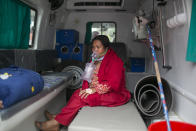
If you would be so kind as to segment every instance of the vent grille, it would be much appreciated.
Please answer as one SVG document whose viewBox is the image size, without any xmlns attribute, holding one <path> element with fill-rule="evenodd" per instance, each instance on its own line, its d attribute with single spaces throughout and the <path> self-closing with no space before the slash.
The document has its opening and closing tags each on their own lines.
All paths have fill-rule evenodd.
<svg viewBox="0 0 196 131">
<path fill-rule="evenodd" d="M 77 7 L 86 6 L 121 6 L 122 2 L 121 1 L 119 2 L 78 2 L 74 3 L 74 6 L 79 6 Z"/>
<path fill-rule="evenodd" d="M 95 10 L 99 9 L 97 10 L 104 9 L 111 9 L 113 10 L 118 9 L 122 9 L 124 6 L 124 0 L 67 0 L 67 9 L 73 10 L 82 9 L 89 10 L 87 9 L 91 10 Z"/>
</svg>

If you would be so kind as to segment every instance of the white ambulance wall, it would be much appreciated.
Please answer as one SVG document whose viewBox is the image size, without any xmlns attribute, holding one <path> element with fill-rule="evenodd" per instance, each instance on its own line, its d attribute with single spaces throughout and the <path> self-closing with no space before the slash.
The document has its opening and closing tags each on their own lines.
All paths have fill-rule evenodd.
<svg viewBox="0 0 196 131">
<path fill-rule="evenodd" d="M 37 14 L 36 29 L 35 33 L 34 44 L 33 49 L 47 49 L 53 47 L 47 42 L 49 41 L 47 41 L 49 37 L 48 36 L 47 34 L 46 36 L 46 31 L 48 27 L 49 14 L 50 10 L 50 3 L 48 1 L 44 1 L 42 0 L 42 1 L 26 0 L 20 0 L 22 1 L 29 5 L 31 7 L 37 10 Z"/>
<path fill-rule="evenodd" d="M 50 9 L 50 5 L 48 1 L 38 1 L 40 2 L 39 5 L 40 6 L 42 7 L 38 7 L 38 22 L 36 26 L 38 27 L 36 27 L 37 31 L 36 29 L 37 32 L 35 33 L 40 35 L 36 36 L 37 38 L 37 45 L 36 42 L 34 48 L 37 49 L 50 49 L 52 47 L 50 43 L 48 43 L 48 39 L 49 37 L 47 31 L 49 27 L 48 26 L 49 17 Z M 40 33 L 37 33 L 38 32 Z"/>
<path fill-rule="evenodd" d="M 127 46 L 128 56 L 131 57 L 144 57 L 145 55 L 145 46 L 141 43 L 139 43 L 135 41 L 133 41 L 134 37 L 133 33 L 132 32 L 132 22 L 133 14 L 125 13 L 118 13 L 114 12 L 108 13 L 95 13 L 77 12 L 73 12 L 71 13 L 70 13 L 67 19 L 67 21 L 64 27 L 66 29 L 74 29 L 78 31 L 79 31 L 79 41 L 80 43 L 84 43 L 86 30 L 86 23 L 90 21 L 98 21 L 102 22 L 103 21 L 116 22 L 117 26 L 117 37 L 116 41 L 119 42 L 124 42 Z"/>
<path fill-rule="evenodd" d="M 165 29 L 164 36 L 164 41 L 166 53 L 166 63 L 173 67 L 172 68 L 172 69 L 168 71 L 167 70 L 162 68 L 162 58 L 161 60 L 158 56 L 159 61 L 161 73 L 162 76 L 167 79 L 173 89 L 174 98 L 173 109 L 184 121 L 196 124 L 196 116 L 195 118 L 196 107 L 196 63 L 194 63 L 186 61 L 186 55 L 188 40 L 189 29 L 191 13 L 192 4 L 192 0 L 184 0 L 186 4 L 186 12 L 188 16 L 187 20 L 189 21 L 185 24 L 185 25 L 177 27 L 173 29 L 168 28 L 164 23 L 164 31 Z M 166 7 L 165 8 L 165 12 L 163 16 L 164 19 L 170 18 L 170 17 L 174 16 L 174 9 L 172 4 L 171 2 L 173 1 L 168 1 L 168 3 Z"/>
<path fill-rule="evenodd" d="M 186 0 L 187 11 L 186 9 L 186 11 L 188 15 L 188 23 L 181 27 L 177 27 L 176 29 L 168 29 L 167 27 L 167 39 L 168 39 L 166 48 L 168 51 L 168 61 L 172 66 L 172 70 L 167 72 L 165 75 L 170 82 L 172 87 L 174 87 L 176 100 L 174 104 L 174 108 L 179 115 L 181 117 L 185 120 L 192 123 L 196 124 L 196 119 L 195 115 L 193 115 L 196 111 L 196 92 L 195 88 L 196 82 L 196 63 L 194 63 L 186 61 L 186 54 L 188 42 L 188 38 L 190 21 L 191 12 L 192 4 L 192 0 Z"/>
</svg>

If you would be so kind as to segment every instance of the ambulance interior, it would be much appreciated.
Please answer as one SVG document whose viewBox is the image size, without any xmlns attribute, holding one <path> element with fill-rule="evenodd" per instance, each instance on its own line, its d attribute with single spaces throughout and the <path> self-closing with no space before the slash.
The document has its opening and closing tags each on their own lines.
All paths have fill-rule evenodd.
<svg viewBox="0 0 196 131">
<path fill-rule="evenodd" d="M 194 114 L 196 111 L 196 92 L 195 88 L 196 82 L 196 48 L 194 35 L 196 31 L 195 25 L 196 17 L 196 1 L 192 0 L 2 0 L 0 6 L 0 24 L 2 20 L 0 28 L 0 69 L 7 68 L 11 65 L 32 70 L 40 74 L 44 81 L 44 86 L 42 90 L 33 96 L 17 101 L 8 107 L 0 109 L 0 131 L 35 131 L 37 130 L 34 124 L 36 120 L 42 121 L 46 120 L 43 114 L 44 109 L 56 114 L 66 105 L 73 92 L 82 86 L 81 76 L 84 71 L 85 65 L 90 59 L 91 53 L 91 40 L 97 35 L 108 35 L 110 42 L 110 46 L 124 62 L 126 81 L 126 88 L 131 92 L 131 100 L 127 104 L 116 107 L 85 107 L 80 110 L 68 128 L 62 128 L 61 131 L 146 131 L 151 124 L 165 120 L 164 111 L 157 81 L 155 66 L 150 44 L 153 41 L 156 58 L 157 59 L 167 107 L 170 120 L 196 124 L 196 118 Z M 14 35 L 13 30 L 19 30 L 20 27 L 22 32 Z M 21 98 L 26 93 L 18 90 Z M 0 74 L 2 80 L 6 74 Z M 12 38 L 16 41 L 11 45 Z M 150 36 L 147 27 L 150 31 Z M 34 87 L 31 91 L 34 92 Z"/>
</svg>

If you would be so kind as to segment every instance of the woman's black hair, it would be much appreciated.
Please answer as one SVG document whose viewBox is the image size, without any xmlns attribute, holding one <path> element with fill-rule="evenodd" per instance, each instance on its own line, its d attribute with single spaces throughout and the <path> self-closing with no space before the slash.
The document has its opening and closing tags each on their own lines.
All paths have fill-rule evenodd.
<svg viewBox="0 0 196 131">
<path fill-rule="evenodd" d="M 92 39 L 92 43 L 96 40 L 97 40 L 101 41 L 102 45 L 106 48 L 109 47 L 109 42 L 110 44 L 109 38 L 105 35 L 99 35 L 97 36 Z"/>
</svg>

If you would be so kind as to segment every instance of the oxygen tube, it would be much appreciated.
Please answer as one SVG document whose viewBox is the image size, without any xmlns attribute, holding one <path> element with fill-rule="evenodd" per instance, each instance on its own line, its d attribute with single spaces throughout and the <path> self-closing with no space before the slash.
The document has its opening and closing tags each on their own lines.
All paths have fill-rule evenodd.
<svg viewBox="0 0 196 131">
<path fill-rule="evenodd" d="M 94 63 L 96 61 L 102 61 L 104 57 L 108 50 L 108 48 L 106 48 L 106 49 L 103 53 L 98 55 L 94 52 L 93 52 L 91 56 L 92 56 L 92 62 Z M 101 57 L 100 58 L 100 56 L 101 56 Z"/>
<path fill-rule="evenodd" d="M 91 56 L 92 57 L 92 61 L 90 63 L 86 63 L 85 69 L 81 77 L 81 79 L 88 81 L 90 84 L 93 74 L 93 72 L 96 67 L 94 63 L 96 62 L 94 61 L 102 61 L 103 60 L 106 53 L 107 53 L 107 48 L 106 50 L 103 54 L 99 55 L 97 55 L 94 51 Z M 102 57 L 99 57 L 100 56 Z"/>
<path fill-rule="evenodd" d="M 168 112 L 166 103 L 165 98 L 164 91 L 163 93 L 163 88 L 160 75 L 158 64 L 155 51 L 154 48 L 153 42 L 150 29 L 148 25 L 147 26 L 147 31 L 149 36 L 149 40 L 152 53 L 154 63 L 156 75 L 159 88 L 160 92 L 160 96 L 161 98 L 162 104 L 164 111 L 165 118 L 167 123 L 167 130 L 170 131 L 171 131 L 171 126 L 169 120 Z"/>
</svg>

